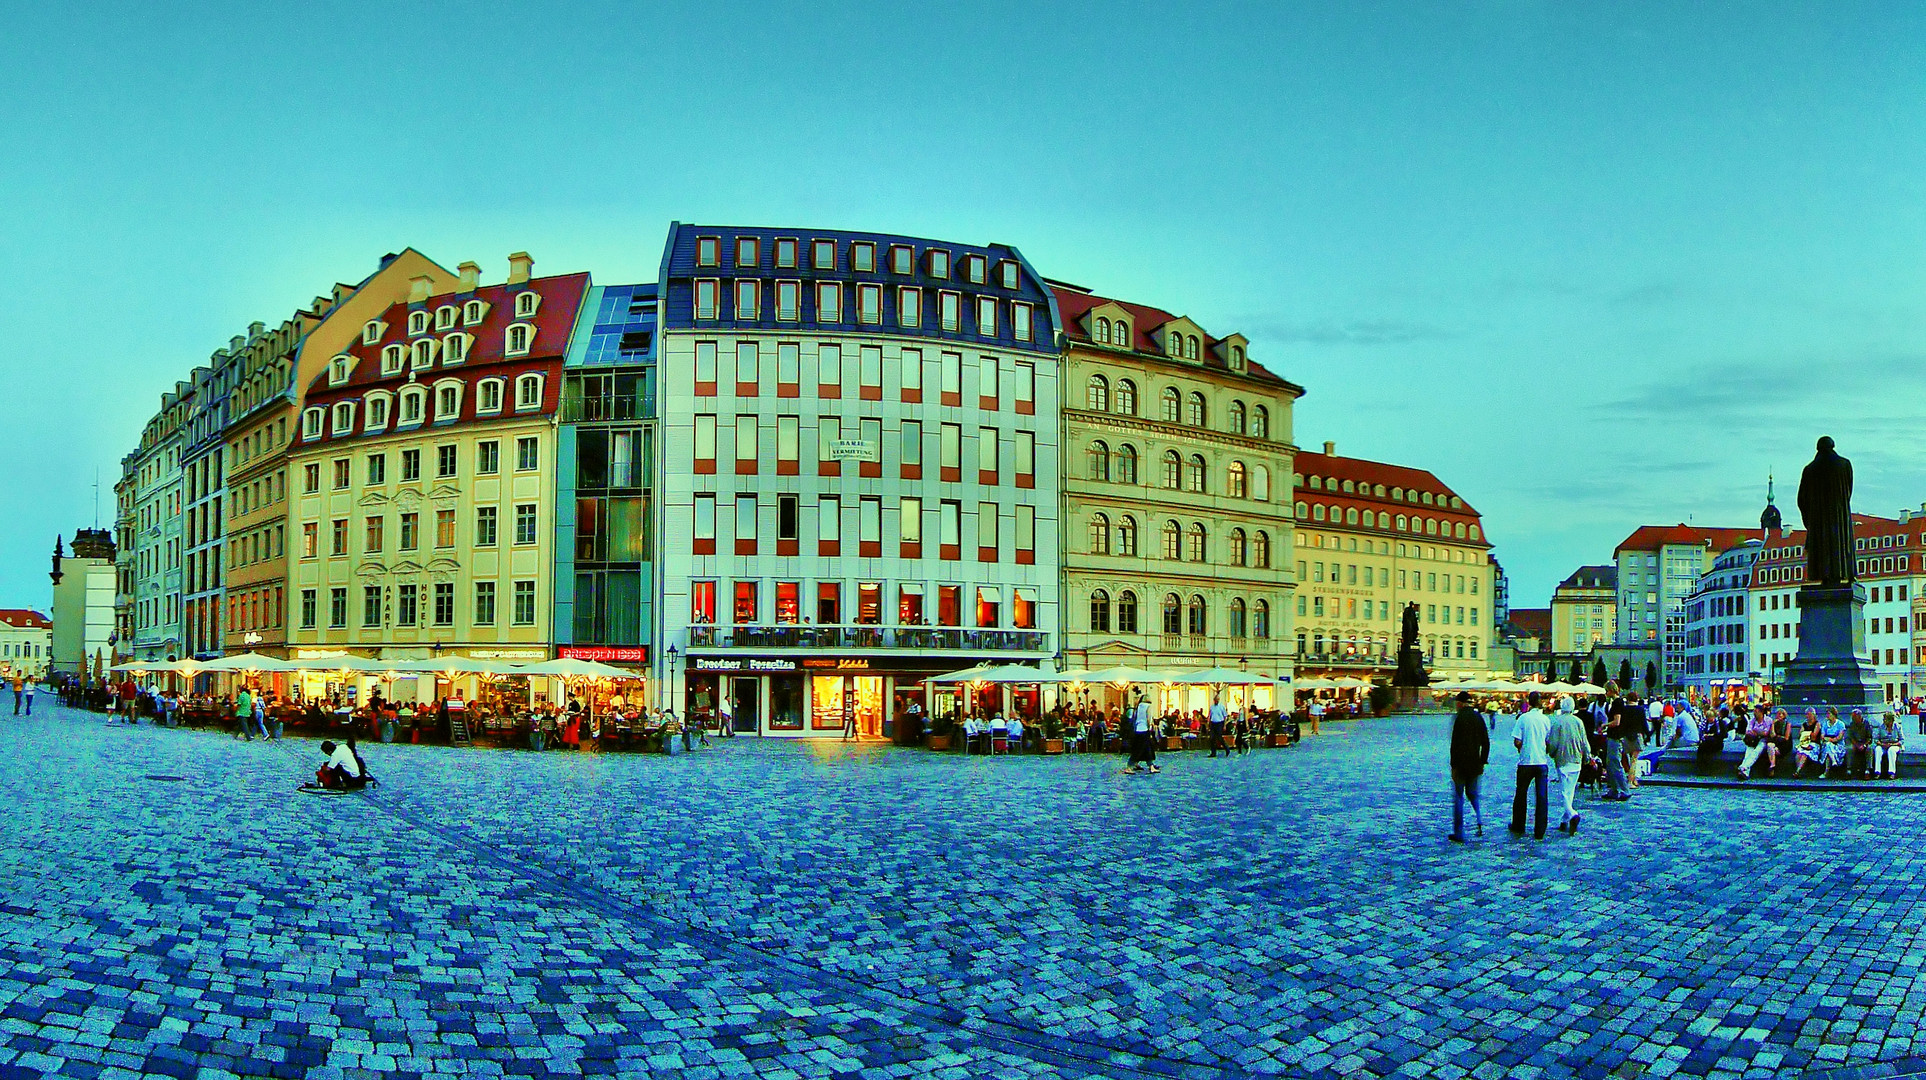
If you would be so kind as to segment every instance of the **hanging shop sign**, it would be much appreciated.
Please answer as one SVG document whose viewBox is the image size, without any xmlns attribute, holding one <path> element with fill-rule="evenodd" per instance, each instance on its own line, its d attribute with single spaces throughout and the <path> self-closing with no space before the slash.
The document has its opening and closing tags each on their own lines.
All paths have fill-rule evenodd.
<svg viewBox="0 0 1926 1080">
<path fill-rule="evenodd" d="M 646 646 L 561 646 L 557 648 L 558 658 L 586 660 L 600 662 L 617 662 L 640 663 L 648 661 L 648 650 Z"/>
</svg>

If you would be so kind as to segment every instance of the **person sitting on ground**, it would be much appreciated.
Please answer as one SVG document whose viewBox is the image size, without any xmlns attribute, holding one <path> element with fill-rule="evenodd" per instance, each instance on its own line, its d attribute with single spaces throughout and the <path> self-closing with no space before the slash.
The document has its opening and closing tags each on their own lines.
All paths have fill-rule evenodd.
<svg viewBox="0 0 1926 1080">
<path fill-rule="evenodd" d="M 365 786 L 366 781 L 357 755 L 347 747 L 338 745 L 331 741 L 323 741 L 320 750 L 329 757 L 317 771 L 315 783 L 301 785 L 305 788 L 317 787 L 329 790 L 358 790 Z"/>
<path fill-rule="evenodd" d="M 1874 733 L 1874 779 L 1896 779 L 1898 755 L 1904 744 L 1904 736 L 1895 710 L 1889 710 Z"/>
<path fill-rule="evenodd" d="M 1749 780 L 1754 766 L 1762 754 L 1767 758 L 1766 772 L 1769 777 L 1776 766 L 1776 749 L 1771 740 L 1773 721 L 1764 704 L 1755 707 L 1754 715 L 1743 732 L 1743 741 L 1746 748 L 1738 772 L 1740 780 Z"/>
<path fill-rule="evenodd" d="M 1822 754 L 1822 741 L 1820 733 L 1820 723 L 1815 710 L 1808 708 L 1805 712 L 1805 721 L 1801 728 L 1795 751 L 1795 770 L 1792 778 L 1799 778 L 1807 764 L 1820 762 Z"/>
<path fill-rule="evenodd" d="M 1839 716 L 1836 708 L 1828 707 L 1825 720 L 1821 725 L 1822 767 L 1820 779 L 1828 779 L 1832 770 L 1836 768 L 1844 772 L 1847 764 L 1846 723 Z"/>
<path fill-rule="evenodd" d="M 1871 774 L 1873 735 L 1872 727 L 1861 710 L 1853 709 L 1847 728 L 1848 758 L 1848 777 L 1862 779 L 1869 778 Z"/>
</svg>

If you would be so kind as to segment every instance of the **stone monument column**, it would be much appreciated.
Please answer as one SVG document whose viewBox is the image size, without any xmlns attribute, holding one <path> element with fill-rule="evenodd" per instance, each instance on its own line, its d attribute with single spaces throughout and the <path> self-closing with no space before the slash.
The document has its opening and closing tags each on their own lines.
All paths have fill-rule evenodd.
<svg viewBox="0 0 1926 1080">
<path fill-rule="evenodd" d="M 1786 666 L 1781 701 L 1789 708 L 1835 706 L 1844 716 L 1852 708 L 1862 709 L 1873 724 L 1886 709 L 1885 696 L 1867 650 L 1863 609 L 1869 594 L 1856 580 L 1856 560 L 1850 502 L 1854 474 L 1849 460 L 1836 453 L 1831 437 L 1819 438 L 1815 459 L 1804 468 L 1798 493 L 1798 504 L 1806 531 L 1805 554 L 1806 582 L 1796 594 L 1800 610 L 1798 655 Z"/>
</svg>

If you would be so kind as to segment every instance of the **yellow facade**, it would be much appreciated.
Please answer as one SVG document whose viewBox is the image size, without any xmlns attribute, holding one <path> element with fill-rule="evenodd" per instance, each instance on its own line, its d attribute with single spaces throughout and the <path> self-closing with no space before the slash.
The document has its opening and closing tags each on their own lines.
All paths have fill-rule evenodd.
<svg viewBox="0 0 1926 1080">
<path fill-rule="evenodd" d="M 1616 569 L 1608 566 L 1584 568 L 1556 587 L 1550 603 L 1552 652 L 1563 655 L 1584 654 L 1596 646 L 1615 643 L 1617 628 L 1617 602 Z"/>
</svg>

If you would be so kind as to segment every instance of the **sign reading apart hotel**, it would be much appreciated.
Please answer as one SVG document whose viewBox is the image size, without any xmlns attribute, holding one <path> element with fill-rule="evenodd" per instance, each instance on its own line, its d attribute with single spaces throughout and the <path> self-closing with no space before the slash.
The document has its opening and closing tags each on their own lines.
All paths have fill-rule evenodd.
<svg viewBox="0 0 1926 1080">
<path fill-rule="evenodd" d="M 880 460 L 877 441 L 861 439 L 836 439 L 830 443 L 830 460 L 837 461 L 853 460 L 858 461 L 875 462 Z"/>
</svg>

